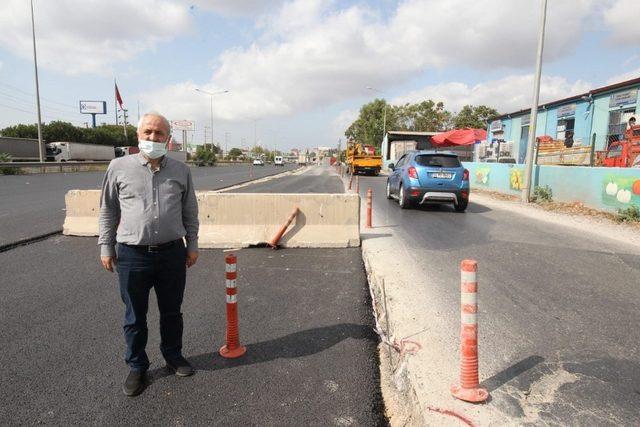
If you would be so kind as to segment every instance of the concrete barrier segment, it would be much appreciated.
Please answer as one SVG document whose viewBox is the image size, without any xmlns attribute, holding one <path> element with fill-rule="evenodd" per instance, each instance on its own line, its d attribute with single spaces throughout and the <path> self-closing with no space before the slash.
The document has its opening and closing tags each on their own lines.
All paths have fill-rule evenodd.
<svg viewBox="0 0 640 427">
<path fill-rule="evenodd" d="M 71 190 L 66 193 L 65 198 L 66 212 L 63 230 L 63 235 L 86 236 L 97 236 L 99 231 L 98 226 L 99 207 L 101 190 Z"/>
<path fill-rule="evenodd" d="M 287 217 L 296 205 L 300 210 L 293 223 L 279 241 L 279 247 L 332 248 L 360 246 L 359 224 L 360 216 L 360 200 L 357 194 L 286 194 L 264 193 L 257 194 L 243 193 L 208 193 L 198 194 L 200 227 L 199 242 L 200 248 L 235 248 L 263 244 L 270 241 L 273 236 L 282 226 L 282 219 Z"/>
<path fill-rule="evenodd" d="M 299 207 L 300 211 L 295 220 L 278 243 L 280 247 L 325 248 L 356 247 L 360 245 L 359 223 L 360 219 L 360 197 L 356 194 L 318 194 L 232 193 L 196 192 L 199 206 L 199 218 L 200 222 L 199 243 L 200 248 L 238 248 L 267 243 L 282 225 L 282 218 L 286 218 L 295 206 Z M 98 236 L 98 223 L 100 190 L 70 190 L 65 197 L 66 207 L 66 216 L 62 234 L 80 236 Z"/>
</svg>

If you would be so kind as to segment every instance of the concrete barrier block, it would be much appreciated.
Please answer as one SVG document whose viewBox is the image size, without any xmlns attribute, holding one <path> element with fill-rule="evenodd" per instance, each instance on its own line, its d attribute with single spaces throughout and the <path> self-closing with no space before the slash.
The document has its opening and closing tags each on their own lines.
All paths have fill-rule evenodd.
<svg viewBox="0 0 640 427">
<path fill-rule="evenodd" d="M 209 248 L 246 247 L 265 243 L 270 240 L 289 216 L 293 208 L 297 206 L 301 211 L 280 241 L 280 246 L 285 247 L 330 248 L 335 247 L 354 247 L 360 245 L 359 224 L 359 215 L 360 203 L 358 194 L 283 194 L 263 193 L 259 194 L 239 193 L 221 193 L 207 192 L 198 194 L 200 229 L 200 247 Z"/>
<path fill-rule="evenodd" d="M 195 192 L 198 198 L 200 227 L 199 244 L 201 248 L 224 248 L 247 247 L 265 243 L 270 240 L 286 220 L 295 206 L 299 206 L 300 212 L 280 241 L 281 247 L 325 248 L 340 247 L 356 247 L 360 245 L 359 223 L 360 217 L 360 197 L 355 194 L 313 194 L 233 193 Z M 98 222 L 100 190 L 71 190 L 66 195 L 66 216 L 63 228 L 64 235 L 89 236 L 98 236 Z"/>
<path fill-rule="evenodd" d="M 65 196 L 66 215 L 63 227 L 63 234 L 67 235 L 84 236 L 97 236 L 99 231 L 98 226 L 99 207 L 101 190 L 69 190 Z"/>
</svg>

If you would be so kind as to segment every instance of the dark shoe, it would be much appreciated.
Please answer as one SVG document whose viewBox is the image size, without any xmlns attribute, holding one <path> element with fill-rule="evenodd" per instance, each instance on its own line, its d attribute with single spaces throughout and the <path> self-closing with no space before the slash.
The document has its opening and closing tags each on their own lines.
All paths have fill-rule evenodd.
<svg viewBox="0 0 640 427">
<path fill-rule="evenodd" d="M 167 360 L 167 367 L 173 371 L 178 376 L 183 377 L 192 376 L 195 372 L 194 368 L 191 365 L 183 356 L 178 358 L 171 361 Z"/>
<path fill-rule="evenodd" d="M 145 376 L 146 372 L 140 372 L 130 371 L 127 377 L 123 386 L 123 391 L 125 395 L 130 396 L 136 396 L 140 394 L 144 390 L 145 386 Z"/>
</svg>

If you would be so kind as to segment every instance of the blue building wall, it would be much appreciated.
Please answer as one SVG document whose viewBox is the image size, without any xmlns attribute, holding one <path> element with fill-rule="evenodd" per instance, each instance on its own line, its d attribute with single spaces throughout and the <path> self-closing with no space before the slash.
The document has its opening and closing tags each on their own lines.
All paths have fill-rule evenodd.
<svg viewBox="0 0 640 427">
<path fill-rule="evenodd" d="M 620 208 L 627 208 L 633 205 L 640 207 L 640 169 L 634 168 L 569 167 L 563 166 L 536 166 L 533 171 L 533 186 L 549 186 L 553 194 L 553 201 L 568 202 L 581 201 L 584 205 L 597 209 L 615 212 Z M 492 190 L 503 193 L 517 195 L 521 194 L 524 176 L 524 165 L 516 165 L 491 163 L 465 162 L 464 166 L 470 171 L 470 182 L 472 190 L 476 188 Z"/>
<path fill-rule="evenodd" d="M 639 95 L 636 100 L 635 107 L 635 114 L 640 117 L 640 85 L 636 84 L 620 88 L 609 92 L 593 95 L 593 99 L 576 99 L 560 104 L 551 104 L 538 110 L 538 121 L 535 132 L 536 136 L 548 135 L 557 139 L 558 110 L 569 104 L 576 104 L 575 112 L 573 116 L 575 120 L 574 127 L 574 140 L 581 140 L 583 145 L 591 145 L 592 134 L 596 133 L 596 150 L 605 150 L 607 146 L 607 139 L 610 111 L 633 109 L 635 104 L 612 108 L 609 107 L 611 96 L 634 89 L 639 89 Z M 512 140 L 514 144 L 514 157 L 518 159 L 520 152 L 520 130 L 514 128 L 520 128 L 522 118 L 527 114 L 515 116 L 507 116 L 502 118 L 505 140 Z"/>
</svg>

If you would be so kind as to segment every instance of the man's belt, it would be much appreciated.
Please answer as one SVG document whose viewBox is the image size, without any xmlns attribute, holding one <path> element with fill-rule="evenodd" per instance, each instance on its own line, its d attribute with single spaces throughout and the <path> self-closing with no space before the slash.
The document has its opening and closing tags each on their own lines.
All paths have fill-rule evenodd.
<svg viewBox="0 0 640 427">
<path fill-rule="evenodd" d="M 165 243 L 156 245 L 138 245 L 122 244 L 128 247 L 149 252 L 158 252 L 164 250 L 169 249 L 178 245 L 179 244 L 183 244 L 183 240 L 181 239 L 176 240 Z"/>
</svg>

